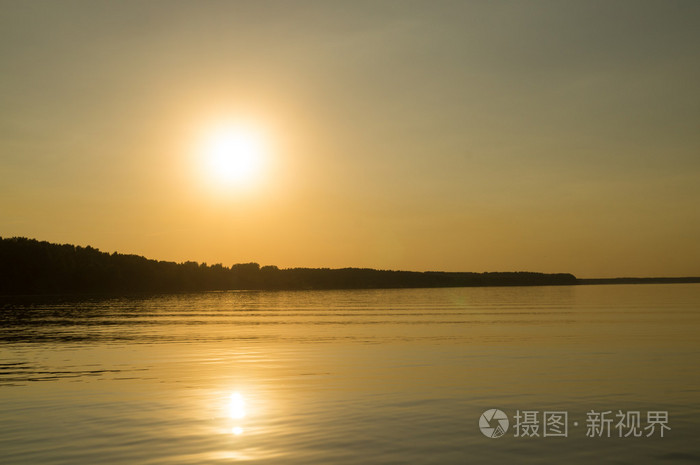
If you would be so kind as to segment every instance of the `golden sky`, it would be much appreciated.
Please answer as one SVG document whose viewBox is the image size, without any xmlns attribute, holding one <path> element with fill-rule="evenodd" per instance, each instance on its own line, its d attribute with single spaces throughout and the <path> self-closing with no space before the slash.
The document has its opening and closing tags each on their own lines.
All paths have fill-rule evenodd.
<svg viewBox="0 0 700 465">
<path fill-rule="evenodd" d="M 415 270 L 572 272 L 580 277 L 700 275 L 700 3 L 695 1 L 509 2 L 322 1 L 310 2 L 166 2 L 1 2 L 0 44 L 0 237 L 20 236 L 83 245 L 166 260 L 230 264 L 251 261 L 283 267 L 365 267 Z M 253 129 L 265 143 L 264 161 L 244 183 L 227 184 L 203 167 L 207 134 L 223 124 Z"/>
</svg>

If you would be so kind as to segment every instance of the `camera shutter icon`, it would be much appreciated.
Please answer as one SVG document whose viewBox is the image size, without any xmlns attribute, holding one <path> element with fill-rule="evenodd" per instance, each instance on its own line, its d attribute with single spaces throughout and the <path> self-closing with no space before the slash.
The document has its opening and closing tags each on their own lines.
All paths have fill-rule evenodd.
<svg viewBox="0 0 700 465">
<path fill-rule="evenodd" d="M 479 420 L 479 427 L 481 431 L 486 437 L 493 438 L 498 438 L 502 436 L 507 432 L 509 425 L 509 420 L 506 414 L 502 411 L 498 409 L 489 409 L 482 414 Z"/>
</svg>

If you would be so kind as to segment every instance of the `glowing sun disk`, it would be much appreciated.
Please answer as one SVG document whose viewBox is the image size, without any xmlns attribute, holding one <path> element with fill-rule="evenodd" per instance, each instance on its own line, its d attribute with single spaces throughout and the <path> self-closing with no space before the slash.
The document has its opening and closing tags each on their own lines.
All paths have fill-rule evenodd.
<svg viewBox="0 0 700 465">
<path fill-rule="evenodd" d="M 264 140 L 260 133 L 250 128 L 234 127 L 223 127 L 209 133 L 203 142 L 202 155 L 207 178 L 228 186 L 248 184 L 258 176 L 263 164 L 266 150 Z"/>
</svg>

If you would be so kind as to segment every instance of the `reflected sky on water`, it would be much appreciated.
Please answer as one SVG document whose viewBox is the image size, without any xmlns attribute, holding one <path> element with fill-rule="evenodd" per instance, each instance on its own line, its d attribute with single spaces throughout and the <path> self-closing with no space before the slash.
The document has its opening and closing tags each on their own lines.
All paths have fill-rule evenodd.
<svg viewBox="0 0 700 465">
<path fill-rule="evenodd" d="M 677 285 L 432 289 L 296 292 L 231 292 L 110 299 L 15 301 L 3 303 L 0 332 L 0 449 L 7 464 L 125 463 L 178 464 L 247 462 L 256 463 L 464 463 L 477 456 L 480 463 L 539 463 L 543 453 L 554 462 L 583 463 L 606 457 L 624 463 L 693 463 L 700 460 L 696 437 L 700 429 L 700 378 L 697 372 L 700 285 Z M 517 409 L 566 410 L 583 425 L 589 409 L 669 410 L 672 430 L 664 438 L 586 439 L 584 426 L 570 428 L 570 437 L 563 439 L 518 440 L 511 432 L 496 441 L 482 436 L 477 426 L 482 411 L 497 407 L 512 417 Z"/>
</svg>

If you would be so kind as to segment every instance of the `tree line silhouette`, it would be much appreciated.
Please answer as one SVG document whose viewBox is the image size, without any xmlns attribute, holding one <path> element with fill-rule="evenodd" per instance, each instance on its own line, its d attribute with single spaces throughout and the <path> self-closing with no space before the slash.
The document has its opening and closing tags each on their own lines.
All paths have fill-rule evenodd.
<svg viewBox="0 0 700 465">
<path fill-rule="evenodd" d="M 280 269 L 275 266 L 261 266 L 256 263 L 233 264 L 230 268 L 220 264 L 209 265 L 190 261 L 182 263 L 158 261 L 135 255 L 102 252 L 90 246 L 84 247 L 67 244 L 57 244 L 20 237 L 0 238 L 0 294 L 116 293 L 133 292 L 172 292 L 218 290 L 338 289 L 401 288 L 435 287 L 563 285 L 576 284 L 577 280 L 572 274 L 550 274 L 527 272 L 491 272 L 481 273 L 459 272 L 420 272 L 381 270 L 362 268 L 300 268 Z"/>
</svg>

